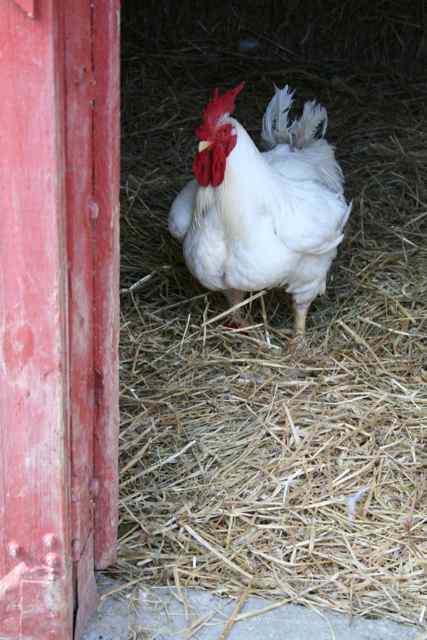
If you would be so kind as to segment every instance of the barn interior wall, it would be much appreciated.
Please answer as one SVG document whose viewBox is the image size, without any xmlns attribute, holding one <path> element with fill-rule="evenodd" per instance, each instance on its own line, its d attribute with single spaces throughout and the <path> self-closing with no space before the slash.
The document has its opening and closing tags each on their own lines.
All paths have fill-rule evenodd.
<svg viewBox="0 0 427 640">
<path fill-rule="evenodd" d="M 285 3 L 279 0 L 247 2 L 242 1 L 226 2 L 175 2 L 171 0 L 140 2 L 136 0 L 128 0 L 123 7 L 124 38 L 129 42 L 134 38 L 138 41 L 142 38 L 149 47 L 160 48 L 166 45 L 182 45 L 189 41 L 201 41 L 219 45 L 235 40 L 240 37 L 260 37 L 264 48 L 282 57 L 285 63 L 294 56 L 303 57 L 309 60 L 321 56 L 325 61 L 344 58 L 355 63 L 380 64 L 397 64 L 400 69 L 408 73 L 413 72 L 427 61 L 427 9 L 424 1 L 404 2 L 389 0 L 374 2 L 364 0 L 343 3 L 336 0 L 291 0 Z"/>
</svg>

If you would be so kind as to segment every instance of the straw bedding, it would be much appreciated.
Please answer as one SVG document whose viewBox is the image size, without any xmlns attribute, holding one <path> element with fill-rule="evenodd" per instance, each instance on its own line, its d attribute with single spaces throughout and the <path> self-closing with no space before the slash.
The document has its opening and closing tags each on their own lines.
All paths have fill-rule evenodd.
<svg viewBox="0 0 427 640">
<path fill-rule="evenodd" d="M 126 580 L 207 588 L 218 594 L 238 595 L 244 590 L 286 601 L 426 625 L 427 597 L 427 376 L 426 327 L 427 138 L 426 85 L 412 40 L 403 41 L 406 29 L 420 29 L 413 16 L 394 24 L 379 13 L 360 59 L 352 49 L 351 24 L 343 25 L 334 41 L 325 26 L 316 53 L 285 39 L 284 26 L 261 32 L 256 54 L 242 53 L 237 46 L 245 16 L 236 12 L 232 20 L 204 18 L 185 30 L 186 15 L 169 16 L 176 28 L 155 33 L 159 46 L 149 40 L 153 31 L 138 10 L 125 20 L 123 78 L 121 430 L 121 513 L 119 560 L 113 572 Z M 236 116 L 258 141 L 261 117 L 274 82 L 294 86 L 300 99 L 317 98 L 327 106 L 330 120 L 329 135 L 346 174 L 348 196 L 354 200 L 353 214 L 331 275 L 327 294 L 312 306 L 305 350 L 292 350 L 292 317 L 286 294 L 276 289 L 250 302 L 254 326 L 245 332 L 225 330 L 218 316 L 227 308 L 222 297 L 203 290 L 188 274 L 178 245 L 167 235 L 167 212 L 173 196 L 189 178 L 195 145 L 193 129 L 214 86 L 228 87 L 244 78 L 248 85 L 238 101 Z"/>
</svg>

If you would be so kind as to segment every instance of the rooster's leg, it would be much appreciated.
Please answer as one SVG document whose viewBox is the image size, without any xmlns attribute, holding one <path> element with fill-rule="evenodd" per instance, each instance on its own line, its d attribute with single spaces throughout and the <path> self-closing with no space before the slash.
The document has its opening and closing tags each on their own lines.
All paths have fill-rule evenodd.
<svg viewBox="0 0 427 640">
<path fill-rule="evenodd" d="M 294 303 L 295 327 L 295 332 L 297 337 L 304 337 L 305 333 L 306 320 L 308 311 L 311 303 Z"/>
<path fill-rule="evenodd" d="M 227 289 L 224 293 L 231 308 L 232 307 L 240 303 L 244 300 L 245 293 L 239 290 L 233 289 Z M 236 328 L 241 328 L 247 326 L 247 324 L 242 314 L 241 308 L 240 308 L 232 312 L 231 316 L 231 320 L 228 324 Z"/>
</svg>

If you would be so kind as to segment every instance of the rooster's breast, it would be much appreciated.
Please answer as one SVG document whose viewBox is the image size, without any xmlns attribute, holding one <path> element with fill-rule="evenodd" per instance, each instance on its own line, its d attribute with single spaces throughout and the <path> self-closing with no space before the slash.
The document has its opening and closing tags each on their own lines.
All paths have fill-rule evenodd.
<svg viewBox="0 0 427 640">
<path fill-rule="evenodd" d="M 183 246 L 184 257 L 187 265 L 193 276 L 206 288 L 212 290 L 224 290 L 226 287 L 224 279 L 227 259 L 227 250 L 223 230 L 217 225 L 208 225 L 202 221 L 201 225 L 193 226 L 186 235 Z"/>
<path fill-rule="evenodd" d="M 254 291 L 268 289 L 288 283 L 300 260 L 300 255 L 286 248 L 277 236 L 270 221 L 266 218 L 258 220 L 253 228 L 242 228 L 240 233 L 235 232 L 231 235 L 218 218 L 207 216 L 199 226 L 192 226 L 184 241 L 184 256 L 189 270 L 202 285 L 211 290 L 237 289 L 243 291 Z"/>
<path fill-rule="evenodd" d="M 246 291 L 254 291 L 276 287 L 287 283 L 299 260 L 299 256 L 286 248 L 273 232 L 272 228 L 264 232 L 259 226 L 255 233 L 244 241 L 234 243 L 230 248 L 225 277 L 227 288 L 231 288 Z"/>
</svg>

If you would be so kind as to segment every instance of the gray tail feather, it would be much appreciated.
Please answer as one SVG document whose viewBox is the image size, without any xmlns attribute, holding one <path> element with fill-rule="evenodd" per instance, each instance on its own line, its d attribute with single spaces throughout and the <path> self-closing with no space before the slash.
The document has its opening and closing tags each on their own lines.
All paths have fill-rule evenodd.
<svg viewBox="0 0 427 640">
<path fill-rule="evenodd" d="M 303 113 L 301 117 L 292 123 L 291 130 L 292 141 L 295 147 L 302 148 L 309 144 L 319 135 L 323 138 L 326 132 L 328 123 L 328 118 L 326 108 L 314 101 L 309 101 L 304 104 Z"/>
<path fill-rule="evenodd" d="M 326 109 L 315 101 L 309 101 L 304 104 L 302 117 L 294 120 L 290 125 L 288 119 L 289 111 L 293 103 L 294 91 L 287 85 L 282 90 L 275 86 L 275 93 L 269 103 L 263 116 L 261 137 L 265 146 L 270 149 L 280 144 L 289 144 L 300 149 L 311 143 L 317 136 L 324 137 L 327 128 L 328 118 Z"/>
</svg>

